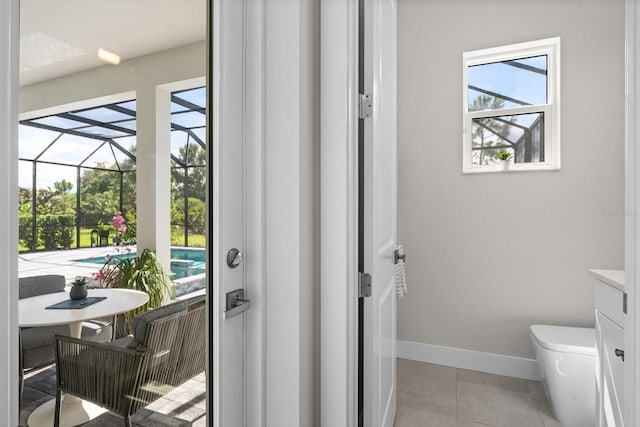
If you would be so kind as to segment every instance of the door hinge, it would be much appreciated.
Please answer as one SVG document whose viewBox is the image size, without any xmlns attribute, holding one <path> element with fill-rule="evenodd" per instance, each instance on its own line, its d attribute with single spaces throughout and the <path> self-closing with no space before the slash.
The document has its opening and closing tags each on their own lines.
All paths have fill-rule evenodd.
<svg viewBox="0 0 640 427">
<path fill-rule="evenodd" d="M 359 119 L 363 119 L 371 117 L 373 108 L 372 103 L 372 96 L 369 94 L 362 94 L 358 94 L 359 102 Z"/>
<path fill-rule="evenodd" d="M 358 298 L 362 297 L 366 298 L 371 296 L 371 274 L 359 272 L 358 277 Z"/>
</svg>

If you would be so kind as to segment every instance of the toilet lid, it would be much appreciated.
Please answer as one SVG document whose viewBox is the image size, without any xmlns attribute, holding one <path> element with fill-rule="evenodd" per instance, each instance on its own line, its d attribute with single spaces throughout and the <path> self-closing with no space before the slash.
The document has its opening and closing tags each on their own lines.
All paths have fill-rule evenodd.
<svg viewBox="0 0 640 427">
<path fill-rule="evenodd" d="M 548 325 L 531 325 L 531 335 L 540 346 L 549 350 L 596 356 L 595 344 L 595 328 L 586 328 L 568 327 Z"/>
</svg>

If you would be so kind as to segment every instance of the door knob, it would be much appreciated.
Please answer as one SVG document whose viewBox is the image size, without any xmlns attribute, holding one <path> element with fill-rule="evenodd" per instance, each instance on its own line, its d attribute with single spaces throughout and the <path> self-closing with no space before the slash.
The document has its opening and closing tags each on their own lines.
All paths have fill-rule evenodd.
<svg viewBox="0 0 640 427">
<path fill-rule="evenodd" d="M 235 268 L 239 266 L 243 259 L 243 255 L 237 248 L 233 248 L 228 251 L 227 255 L 227 259 L 226 259 L 228 267 L 233 268 Z"/>
</svg>

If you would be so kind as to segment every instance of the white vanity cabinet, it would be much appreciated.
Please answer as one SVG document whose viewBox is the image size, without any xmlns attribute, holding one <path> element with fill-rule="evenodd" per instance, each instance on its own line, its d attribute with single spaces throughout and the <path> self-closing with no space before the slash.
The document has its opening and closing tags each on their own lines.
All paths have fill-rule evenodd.
<svg viewBox="0 0 640 427">
<path fill-rule="evenodd" d="M 597 427 L 620 427 L 624 426 L 623 419 L 624 355 L 624 326 L 626 307 L 626 295 L 624 291 L 624 272 L 615 270 L 589 270 L 594 277 L 596 328 L 596 370 L 597 404 L 596 411 Z"/>
</svg>

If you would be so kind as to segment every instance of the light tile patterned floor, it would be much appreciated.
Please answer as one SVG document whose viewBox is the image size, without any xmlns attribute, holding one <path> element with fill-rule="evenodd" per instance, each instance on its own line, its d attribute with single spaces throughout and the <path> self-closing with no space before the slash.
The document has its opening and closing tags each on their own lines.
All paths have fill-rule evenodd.
<svg viewBox="0 0 640 427">
<path fill-rule="evenodd" d="M 553 417 L 545 398 L 541 382 L 520 379 L 398 359 L 397 366 L 397 385 L 398 395 L 395 427 L 562 427 Z"/>
<path fill-rule="evenodd" d="M 541 383 L 513 378 L 399 359 L 397 363 L 397 374 L 398 406 L 395 427 L 562 427 L 552 416 L 545 398 Z M 206 400 L 205 395 L 205 376 L 202 374 L 138 412 L 133 418 L 134 426 L 144 427 L 185 426 L 205 427 Z M 51 368 L 40 372 L 26 380 L 21 411 L 20 426 L 26 426 L 26 419 L 35 408 L 55 396 L 55 369 Z M 89 427 L 106 426 L 122 426 L 122 418 L 108 413 L 85 425 Z"/>
<path fill-rule="evenodd" d="M 133 425 L 139 427 L 206 427 L 206 381 L 204 373 L 202 373 L 136 413 L 132 418 Z M 27 420 L 30 413 L 43 403 L 55 397 L 55 367 L 50 367 L 26 378 L 20 414 L 20 427 L 27 426 Z M 123 418 L 111 413 L 106 413 L 83 426 L 89 427 L 123 427 Z"/>
</svg>

